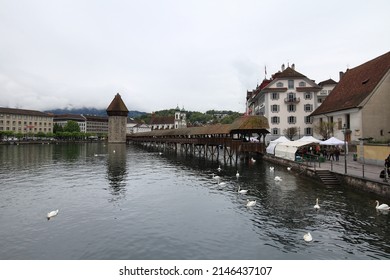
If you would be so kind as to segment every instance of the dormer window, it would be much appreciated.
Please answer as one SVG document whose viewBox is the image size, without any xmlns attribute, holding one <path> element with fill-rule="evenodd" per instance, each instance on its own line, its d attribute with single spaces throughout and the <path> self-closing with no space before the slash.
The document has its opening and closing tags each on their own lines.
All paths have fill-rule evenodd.
<svg viewBox="0 0 390 280">
<path fill-rule="evenodd" d="M 306 85 L 306 83 L 302 81 L 299 83 L 299 87 L 305 87 Z"/>
<path fill-rule="evenodd" d="M 281 82 L 279 82 L 275 85 L 279 88 L 283 87 L 283 83 Z"/>
</svg>

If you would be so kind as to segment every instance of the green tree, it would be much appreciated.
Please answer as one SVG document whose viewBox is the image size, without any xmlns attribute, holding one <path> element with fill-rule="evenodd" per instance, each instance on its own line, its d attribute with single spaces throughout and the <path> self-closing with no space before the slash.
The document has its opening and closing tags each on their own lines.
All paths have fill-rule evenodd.
<svg viewBox="0 0 390 280">
<path fill-rule="evenodd" d="M 53 128 L 53 133 L 63 132 L 63 127 L 60 125 L 56 123 L 54 123 Z"/>
<path fill-rule="evenodd" d="M 63 129 L 64 132 L 71 132 L 69 133 L 76 132 L 80 132 L 80 128 L 77 122 L 76 121 L 69 120 L 66 124 Z"/>
</svg>

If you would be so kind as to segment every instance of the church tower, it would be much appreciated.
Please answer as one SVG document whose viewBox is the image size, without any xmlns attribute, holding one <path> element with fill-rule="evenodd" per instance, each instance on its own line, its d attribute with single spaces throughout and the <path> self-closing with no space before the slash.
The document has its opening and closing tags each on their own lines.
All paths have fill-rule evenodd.
<svg viewBox="0 0 390 280">
<path fill-rule="evenodd" d="M 129 112 L 121 97 L 118 92 L 108 107 L 106 111 L 108 116 L 108 143 L 126 143 L 126 129 L 128 112 Z"/>
<path fill-rule="evenodd" d="M 181 128 L 185 128 L 187 127 L 186 118 L 186 114 L 184 108 L 181 111 L 178 105 L 177 108 L 175 110 L 175 118 L 174 122 L 175 122 L 174 128 L 176 129 Z"/>
</svg>

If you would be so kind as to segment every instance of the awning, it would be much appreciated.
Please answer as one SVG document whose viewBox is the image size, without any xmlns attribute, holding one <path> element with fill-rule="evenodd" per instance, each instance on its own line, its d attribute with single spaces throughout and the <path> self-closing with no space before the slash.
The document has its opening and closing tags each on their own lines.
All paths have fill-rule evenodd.
<svg viewBox="0 0 390 280">
<path fill-rule="evenodd" d="M 278 157 L 295 161 L 295 154 L 299 147 L 305 146 L 306 145 L 315 144 L 315 142 L 309 141 L 303 141 L 298 140 L 294 141 L 290 141 L 286 142 L 278 143 L 275 148 L 275 156 Z"/>
</svg>

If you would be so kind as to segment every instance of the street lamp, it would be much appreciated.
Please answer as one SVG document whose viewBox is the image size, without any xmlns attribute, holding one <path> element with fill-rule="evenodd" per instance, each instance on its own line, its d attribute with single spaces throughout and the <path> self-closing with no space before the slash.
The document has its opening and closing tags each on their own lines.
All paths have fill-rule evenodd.
<svg viewBox="0 0 390 280">
<path fill-rule="evenodd" d="M 342 131 L 344 135 L 344 156 L 345 170 L 345 174 L 347 174 L 347 162 L 346 155 L 347 151 L 346 146 L 346 137 L 347 129 L 346 124 L 344 124 L 342 130 Z"/>
</svg>

